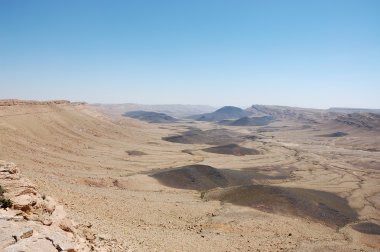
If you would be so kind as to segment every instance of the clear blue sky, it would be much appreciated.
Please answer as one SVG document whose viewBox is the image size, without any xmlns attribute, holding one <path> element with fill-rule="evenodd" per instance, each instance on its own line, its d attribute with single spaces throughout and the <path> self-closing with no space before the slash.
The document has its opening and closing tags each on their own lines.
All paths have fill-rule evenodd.
<svg viewBox="0 0 380 252">
<path fill-rule="evenodd" d="M 380 108 L 380 0 L 301 0 L 297 1 L 279 0 L 244 1 L 202 0 L 183 1 L 179 0 L 126 1 L 66 0 L 56 1 L 0 0 L 0 98 L 39 99 L 66 99 L 79 101 L 113 103 L 132 102 L 150 104 L 169 104 L 173 103 L 248 106 L 252 104 L 271 104 L 323 108 L 334 106 Z"/>
</svg>

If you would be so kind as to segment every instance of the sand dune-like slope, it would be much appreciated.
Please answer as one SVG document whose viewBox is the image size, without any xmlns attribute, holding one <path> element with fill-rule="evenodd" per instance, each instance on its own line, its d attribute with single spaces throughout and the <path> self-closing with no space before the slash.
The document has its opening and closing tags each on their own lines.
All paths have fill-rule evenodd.
<svg viewBox="0 0 380 252">
<path fill-rule="evenodd" d="M 72 219 L 91 222 L 96 233 L 127 244 L 131 251 L 269 251 L 353 251 L 357 250 L 374 251 L 380 248 L 377 226 L 380 222 L 380 169 L 380 159 L 377 138 L 370 132 L 327 124 L 306 125 L 289 122 L 278 122 L 262 127 L 226 127 L 205 122 L 182 122 L 174 124 L 148 124 L 136 120 L 119 117 L 110 118 L 83 104 L 52 103 L 48 104 L 22 104 L 10 106 L 0 106 L 0 159 L 15 162 L 26 176 L 38 185 L 40 193 L 53 196 L 64 206 Z M 193 129 L 210 134 L 210 130 L 227 131 L 229 136 L 238 136 L 236 143 L 243 147 L 257 150 L 261 154 L 240 156 L 211 153 L 202 150 L 213 146 L 203 141 L 188 143 L 164 141 L 169 136 L 180 136 Z M 339 131 L 348 134 L 338 138 L 320 136 Z M 251 198 L 257 193 L 263 198 L 262 202 Z M 333 221 L 334 215 L 340 217 L 338 226 Z M 218 183 L 225 178 L 232 183 Z M 373 139 L 366 146 L 365 139 Z M 276 204 L 268 206 L 272 200 L 276 200 Z"/>
</svg>

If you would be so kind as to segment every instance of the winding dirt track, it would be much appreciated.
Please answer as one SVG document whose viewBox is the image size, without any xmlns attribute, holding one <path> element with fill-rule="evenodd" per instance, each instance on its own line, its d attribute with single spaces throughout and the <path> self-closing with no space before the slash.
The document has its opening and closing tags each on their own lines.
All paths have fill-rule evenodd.
<svg viewBox="0 0 380 252">
<path fill-rule="evenodd" d="M 143 123 L 130 119 L 110 118 L 85 105 L 54 104 L 46 105 L 0 107 L 0 159 L 15 162 L 24 174 L 38 185 L 41 193 L 53 196 L 65 205 L 72 218 L 91 222 L 99 233 L 129 243 L 132 251 L 258 251 L 278 251 L 282 250 L 301 251 L 353 251 L 362 249 L 368 251 L 380 249 L 380 238 L 374 226 L 361 224 L 356 230 L 351 226 L 362 223 L 380 224 L 380 152 L 367 150 L 379 148 L 380 138 L 376 132 L 353 129 L 346 127 L 339 128 L 335 125 L 321 124 L 304 127 L 301 123 L 282 121 L 271 124 L 271 130 L 264 130 L 260 127 L 223 127 L 234 134 L 246 136 L 257 135 L 257 140 L 239 139 L 239 146 L 259 150 L 259 155 L 234 156 L 206 152 L 202 150 L 214 146 L 202 143 L 194 144 L 172 143 L 161 139 L 168 136 L 179 135 L 193 127 L 203 130 L 211 130 L 222 127 L 205 122 L 190 123 L 186 122 L 162 126 Z M 251 178 L 252 184 L 289 188 L 300 188 L 331 193 L 347 201 L 348 205 L 357 213 L 356 219 L 345 226 L 333 227 L 312 218 L 281 212 L 281 206 L 275 211 L 267 211 L 265 204 L 260 207 L 252 207 L 211 200 L 202 199 L 199 191 L 166 186 L 150 175 L 192 164 L 206 165 L 219 169 L 228 169 L 238 171 L 251 170 L 263 175 Z M 338 130 L 349 134 L 340 138 L 318 137 Z M 142 152 L 147 155 L 128 155 L 132 150 Z M 362 232 L 367 227 L 374 232 Z"/>
</svg>

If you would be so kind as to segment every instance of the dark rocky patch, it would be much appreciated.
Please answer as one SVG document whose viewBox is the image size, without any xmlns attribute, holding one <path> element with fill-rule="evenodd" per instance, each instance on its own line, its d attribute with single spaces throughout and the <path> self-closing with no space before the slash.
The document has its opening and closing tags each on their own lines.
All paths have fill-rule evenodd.
<svg viewBox="0 0 380 252">
<path fill-rule="evenodd" d="M 157 179 L 163 184 L 167 186 L 182 189 L 186 189 L 202 191 L 212 189 L 218 187 L 226 187 L 252 184 L 255 180 L 272 179 L 284 179 L 288 178 L 288 173 L 284 171 L 279 173 L 278 175 L 267 175 L 260 173 L 253 169 L 234 170 L 228 169 L 219 169 L 205 165 L 190 165 L 181 167 L 165 170 L 149 175 Z"/>
<path fill-rule="evenodd" d="M 140 156 L 147 155 L 147 154 L 141 151 L 133 150 L 129 150 L 131 151 L 126 151 L 127 154 L 131 156 Z"/>
<path fill-rule="evenodd" d="M 253 117 L 249 117 L 245 116 L 247 117 L 243 117 L 236 120 L 224 120 L 219 122 L 219 124 L 233 126 L 262 126 L 267 125 L 273 121 L 273 117 L 271 116 Z"/>
<path fill-rule="evenodd" d="M 314 190 L 299 188 L 292 188 L 263 185 L 245 185 L 243 186 L 221 189 L 215 189 L 204 194 L 204 199 L 209 200 L 218 200 L 238 205 L 251 207 L 266 212 L 288 215 L 298 216 L 315 220 L 323 223 L 329 226 L 333 226 L 342 227 L 353 221 L 357 220 L 357 214 L 348 204 L 347 200 L 332 193 Z"/>
<path fill-rule="evenodd" d="M 132 112 L 127 112 L 122 115 L 128 117 L 129 117 L 147 122 L 152 123 L 172 123 L 177 121 L 177 119 L 167 115 L 163 113 L 152 112 L 146 111 L 130 111 Z"/>
<path fill-rule="evenodd" d="M 217 169 L 213 167 L 204 165 L 190 165 L 177 168 L 164 170 L 150 175 L 158 180 L 164 185 L 175 188 L 183 189 L 196 190 L 201 192 L 201 197 L 205 200 L 217 200 L 238 205 L 252 207 L 259 210 L 279 214 L 297 216 L 312 219 L 330 226 L 337 227 L 342 227 L 349 223 L 357 220 L 357 214 L 348 204 L 347 200 L 332 193 L 315 190 L 254 184 L 258 181 L 278 179 L 285 179 L 289 177 L 289 173 L 284 172 L 274 176 L 263 174 L 253 169 L 236 170 L 224 169 Z M 377 232 L 373 225 L 368 225 L 363 228 L 369 230 L 368 232 Z"/>
<path fill-rule="evenodd" d="M 380 150 L 379 148 L 373 147 L 374 148 L 369 148 L 365 149 L 365 151 L 374 152 L 379 152 Z"/>
<path fill-rule="evenodd" d="M 199 129 L 193 129 L 188 131 L 187 131 L 180 135 L 170 136 L 162 138 L 163 140 L 176 143 L 189 144 L 201 144 L 220 145 L 234 143 L 243 141 L 243 136 L 237 133 L 229 131 L 225 129 L 216 129 L 203 131 Z"/>
<path fill-rule="evenodd" d="M 257 128 L 257 132 L 261 133 L 270 132 L 276 132 L 281 130 L 282 129 L 287 128 L 287 126 L 279 127 L 263 126 L 262 128 L 261 126 L 258 130 Z"/>
<path fill-rule="evenodd" d="M 343 132 L 335 132 L 333 133 L 321 135 L 318 136 L 320 137 L 342 137 L 348 135 L 347 133 Z"/>
<path fill-rule="evenodd" d="M 187 153 L 185 154 L 193 155 L 192 151 L 187 149 L 183 150 L 182 149 L 182 153 Z"/>
<path fill-rule="evenodd" d="M 380 226 L 376 224 L 369 222 L 362 222 L 364 223 L 359 223 L 352 226 L 353 229 L 357 231 L 362 233 L 369 234 L 380 235 Z"/>
<path fill-rule="evenodd" d="M 254 149 L 242 147 L 236 144 L 229 144 L 227 145 L 217 146 L 204 149 L 202 149 L 203 151 L 212 153 L 228 155 L 242 156 L 247 155 L 256 155 L 260 152 Z"/>
<path fill-rule="evenodd" d="M 177 188 L 184 189 L 197 190 L 201 191 L 204 190 L 208 190 L 217 187 L 225 187 L 229 184 L 227 179 L 219 170 L 214 168 L 210 166 L 200 165 L 189 165 L 175 169 L 157 173 L 152 175 L 151 176 L 159 180 L 163 184 L 167 186 Z"/>
<path fill-rule="evenodd" d="M 261 139 L 261 137 L 254 135 L 247 135 L 242 138 L 249 140 L 254 141 L 258 139 Z"/>
</svg>

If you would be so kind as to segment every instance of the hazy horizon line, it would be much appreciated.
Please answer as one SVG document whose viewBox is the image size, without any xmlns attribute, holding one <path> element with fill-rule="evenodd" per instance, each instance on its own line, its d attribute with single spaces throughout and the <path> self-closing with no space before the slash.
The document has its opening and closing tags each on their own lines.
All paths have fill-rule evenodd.
<svg viewBox="0 0 380 252">
<path fill-rule="evenodd" d="M 71 99 L 63 98 L 33 99 L 27 98 L 28 99 L 22 98 L 0 98 L 0 100 L 9 100 L 32 101 L 42 101 L 40 102 L 47 101 L 64 100 L 69 101 L 73 103 L 78 102 L 82 102 L 86 103 L 90 105 L 120 105 L 131 104 L 147 106 L 177 106 L 206 106 L 211 107 L 217 109 L 227 106 L 231 106 L 235 107 L 244 108 L 244 109 L 249 108 L 255 105 L 264 106 L 270 106 L 287 107 L 294 108 L 313 109 L 318 110 L 339 109 L 344 109 L 367 110 L 380 110 L 380 108 L 368 107 L 362 107 L 340 106 L 318 107 L 301 106 L 297 105 L 271 104 L 253 103 L 250 105 L 239 105 L 227 103 L 222 105 L 218 104 L 217 105 L 213 104 L 197 103 L 150 103 L 128 102 L 129 101 L 123 102 L 103 102 L 80 100 Z"/>
</svg>

